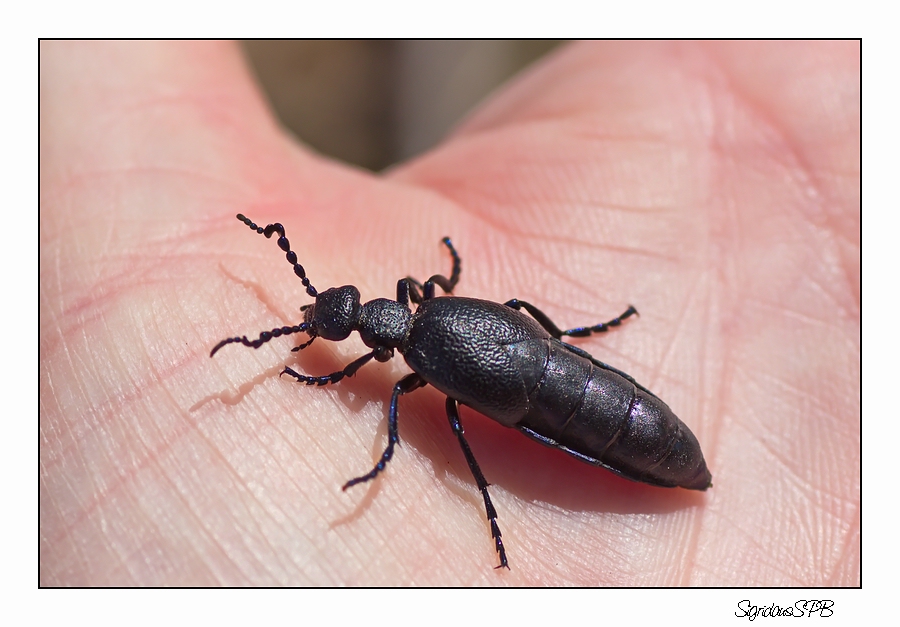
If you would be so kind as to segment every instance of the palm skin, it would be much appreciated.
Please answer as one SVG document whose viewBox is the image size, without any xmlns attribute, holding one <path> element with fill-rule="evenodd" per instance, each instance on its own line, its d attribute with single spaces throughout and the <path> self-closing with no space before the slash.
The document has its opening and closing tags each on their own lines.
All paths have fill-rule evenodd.
<svg viewBox="0 0 900 627">
<path fill-rule="evenodd" d="M 855 42 L 577 43 L 560 50 L 496 94 L 434 150 L 381 176 L 359 171 L 314 154 L 278 129 L 233 45 L 211 42 L 44 42 L 41 47 L 40 385 L 40 566 L 43 585 L 631 585 L 850 586 L 860 582 L 860 328 L 859 45 Z M 294 338 L 271 341 L 258 350 L 228 345 L 211 360 L 208 351 L 221 339 L 301 322 L 300 306 L 311 301 L 276 246 L 233 219 L 240 212 L 261 224 L 280 221 L 316 289 L 353 283 L 367 299 L 394 295 L 397 278 L 450 272 L 440 237 L 451 235 L 464 263 L 457 294 L 503 302 L 514 297 L 536 304 L 563 328 L 609 320 L 633 302 L 642 314 L 609 334 L 571 341 L 656 392 L 699 437 L 715 483 L 707 493 L 638 485 L 542 446 L 463 407 L 467 438 L 491 487 L 512 570 L 498 572 L 482 504 L 435 389 L 427 387 L 400 400 L 400 446 L 382 478 L 341 493 L 343 482 L 368 471 L 383 449 L 390 387 L 408 371 L 401 357 L 369 365 L 334 387 L 310 388 L 277 376 L 285 365 L 312 375 L 332 373 L 366 351 L 358 338 L 290 353 Z"/>
</svg>

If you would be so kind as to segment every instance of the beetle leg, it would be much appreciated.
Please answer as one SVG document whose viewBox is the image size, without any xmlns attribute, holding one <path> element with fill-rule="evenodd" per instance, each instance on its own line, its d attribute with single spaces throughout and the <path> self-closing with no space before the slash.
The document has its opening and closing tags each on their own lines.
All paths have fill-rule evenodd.
<svg viewBox="0 0 900 627">
<path fill-rule="evenodd" d="M 450 294 L 458 283 L 461 272 L 461 259 L 449 237 L 444 237 L 441 241 L 448 249 L 453 260 L 452 270 L 450 278 L 437 274 L 432 276 L 423 284 L 412 277 L 407 277 L 398 283 L 398 302 L 407 304 L 407 296 L 414 304 L 419 304 L 424 300 L 428 300 L 434 297 L 434 286 L 438 284 L 445 293 Z M 406 283 L 402 289 L 400 283 Z"/>
<path fill-rule="evenodd" d="M 398 413 L 398 398 L 402 395 L 427 385 L 426 381 L 417 374 L 413 373 L 403 378 L 394 386 L 390 405 L 388 421 L 388 443 L 380 460 L 370 472 L 365 475 L 352 479 L 343 485 L 342 490 L 346 490 L 354 485 L 372 480 L 383 470 L 392 457 L 395 444 L 399 441 L 397 417 Z"/>
<path fill-rule="evenodd" d="M 569 329 L 564 331 L 559 329 L 542 311 L 529 303 L 516 299 L 512 299 L 504 304 L 517 310 L 525 309 L 552 336 L 559 340 L 562 336 L 582 337 L 591 335 L 592 333 L 605 332 L 611 328 L 619 326 L 627 318 L 638 313 L 634 305 L 629 305 L 628 309 L 619 316 L 607 322 L 591 326 L 585 326 Z"/>
<path fill-rule="evenodd" d="M 497 514 L 489 495 L 488 490 L 489 485 L 485 479 L 475 458 L 464 436 L 464 431 L 459 416 L 457 401 L 448 397 L 446 403 L 446 409 L 451 426 L 458 439 L 470 469 L 483 496 L 487 517 L 490 522 L 492 536 L 495 542 L 495 547 L 500 559 L 500 565 L 495 568 L 509 567 L 504 547 L 502 542 L 500 529 L 497 523 Z"/>
<path fill-rule="evenodd" d="M 461 260 L 449 237 L 444 237 L 441 241 L 449 249 L 453 262 L 450 279 L 442 275 L 432 275 L 424 285 L 412 277 L 407 277 L 398 283 L 398 302 L 408 304 L 406 298 L 417 304 L 434 297 L 434 285 L 440 286 L 445 293 L 451 294 L 459 280 L 461 271 Z M 402 289 L 400 283 L 405 283 Z"/>
<path fill-rule="evenodd" d="M 422 300 L 429 300 L 434 297 L 434 285 L 440 286 L 443 291 L 448 294 L 452 292 L 459 280 L 461 271 L 461 259 L 458 253 L 454 247 L 449 237 L 444 237 L 441 241 L 448 249 L 453 260 L 452 270 L 450 278 L 437 274 L 430 277 L 423 285 L 410 277 L 407 279 L 422 290 Z M 421 302 L 414 299 L 413 297 L 413 302 Z"/>
<path fill-rule="evenodd" d="M 608 331 L 610 328 L 620 326 L 623 320 L 633 315 L 639 315 L 637 310 L 633 305 L 629 305 L 625 311 L 617 317 L 607 322 L 591 326 L 579 327 L 563 331 L 563 335 L 575 337 L 580 337 L 587 336 L 593 333 L 604 332 Z"/>
<path fill-rule="evenodd" d="M 420 304 L 422 301 L 421 290 L 424 289 L 421 283 L 411 277 L 407 277 L 398 281 L 396 301 L 407 306 L 411 300 L 415 304 Z"/>
<path fill-rule="evenodd" d="M 317 385 L 322 386 L 337 383 L 345 377 L 350 377 L 354 375 L 358 369 L 370 361 L 373 357 L 377 358 L 383 352 L 379 349 L 376 349 L 371 352 L 355 360 L 342 370 L 328 375 L 317 377 L 302 375 L 287 367 L 278 375 L 281 376 L 287 374 L 294 377 L 298 382 L 302 382 L 308 385 Z"/>
</svg>

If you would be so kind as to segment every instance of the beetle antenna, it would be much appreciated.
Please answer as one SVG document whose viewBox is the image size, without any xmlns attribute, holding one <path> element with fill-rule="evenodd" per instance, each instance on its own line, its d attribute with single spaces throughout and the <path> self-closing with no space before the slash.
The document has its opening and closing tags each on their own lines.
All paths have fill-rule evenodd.
<svg viewBox="0 0 900 627">
<path fill-rule="evenodd" d="M 262 332 L 256 340 L 250 340 L 246 336 L 229 338 L 221 341 L 211 350 L 210 357 L 227 344 L 236 343 L 240 343 L 244 345 L 255 349 L 274 338 L 296 333 L 304 332 L 308 332 L 311 325 L 305 322 L 291 327 L 285 326 Z M 308 345 L 313 340 L 309 340 L 304 346 Z"/>
<path fill-rule="evenodd" d="M 279 248 L 286 253 L 286 258 L 288 262 L 292 264 L 296 275 L 301 279 L 302 283 L 306 289 L 307 294 L 313 298 L 317 297 L 317 291 L 311 284 L 306 275 L 304 268 L 298 263 L 296 254 L 291 250 L 289 242 L 285 235 L 285 231 L 283 225 L 279 223 L 269 224 L 265 228 L 260 227 L 251 220 L 242 214 L 237 214 L 236 218 L 258 233 L 265 235 L 266 238 L 271 238 L 273 233 L 278 233 L 279 237 L 277 241 Z"/>
</svg>

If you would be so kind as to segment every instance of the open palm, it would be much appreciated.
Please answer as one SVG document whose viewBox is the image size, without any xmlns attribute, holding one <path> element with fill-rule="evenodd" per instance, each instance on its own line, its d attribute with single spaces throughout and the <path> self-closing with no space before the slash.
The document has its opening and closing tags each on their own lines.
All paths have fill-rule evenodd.
<svg viewBox="0 0 900 627">
<path fill-rule="evenodd" d="M 578 43 L 563 49 L 499 92 L 435 150 L 379 176 L 317 156 L 278 129 L 232 44 L 53 42 L 41 46 L 40 391 L 41 412 L 40 579 L 44 585 L 793 585 L 859 585 L 860 402 L 859 51 L 858 43 Z M 447 422 L 440 393 L 429 386 L 400 399 L 400 447 L 379 480 L 340 492 L 342 483 L 371 469 L 384 447 L 390 387 L 409 371 L 401 358 L 370 364 L 335 386 L 311 388 L 277 376 L 285 365 L 314 376 L 336 371 L 367 350 L 356 336 L 340 344 L 319 341 L 301 353 L 290 352 L 302 337 L 273 340 L 256 351 L 235 344 L 208 358 L 218 340 L 303 321 L 298 307 L 311 302 L 278 248 L 233 218 L 240 212 L 261 224 L 280 222 L 316 288 L 354 284 L 366 299 L 393 296 L 398 278 L 450 272 L 440 237 L 451 235 L 463 259 L 458 294 L 502 302 L 515 297 L 534 303 L 563 328 L 608 321 L 632 302 L 642 314 L 612 333 L 571 342 L 630 374 L 665 400 L 700 439 L 715 485 L 706 494 L 635 484 L 538 444 L 463 407 L 467 439 L 491 486 L 512 570 L 499 572 L 479 494 Z"/>
</svg>

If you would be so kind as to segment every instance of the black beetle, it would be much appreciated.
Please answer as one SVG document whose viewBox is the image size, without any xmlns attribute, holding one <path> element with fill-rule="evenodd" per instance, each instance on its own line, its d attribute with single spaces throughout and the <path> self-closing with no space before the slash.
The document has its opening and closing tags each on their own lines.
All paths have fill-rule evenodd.
<svg viewBox="0 0 900 627">
<path fill-rule="evenodd" d="M 544 313 L 529 303 L 515 299 L 502 303 L 452 296 L 435 298 L 435 285 L 450 294 L 460 278 L 461 261 L 449 238 L 442 239 L 454 260 L 450 279 L 436 274 L 423 284 L 410 277 L 398 280 L 396 300 L 380 298 L 361 304 L 359 290 L 353 286 L 332 288 L 320 293 L 312 286 L 278 222 L 261 228 L 240 213 L 237 218 L 261 235 L 279 234 L 277 242 L 315 303 L 303 306 L 304 323 L 263 331 L 255 341 L 244 336 L 225 339 L 212 348 L 211 357 L 222 347 L 233 342 L 256 348 L 276 337 L 305 332 L 311 339 L 291 350 L 302 350 L 318 337 L 333 341 L 345 340 L 354 329 L 372 350 L 340 371 L 321 377 L 304 376 L 287 367 L 281 372 L 309 385 L 326 385 L 350 376 L 371 360 L 388 361 L 398 349 L 413 372 L 395 384 L 390 402 L 387 446 L 375 467 L 367 474 L 348 481 L 342 489 L 376 478 L 390 460 L 398 440 L 398 397 L 429 384 L 447 395 L 445 411 L 483 497 L 501 567 L 509 567 L 486 481 L 466 441 L 459 416 L 459 402 L 546 445 L 557 448 L 585 462 L 605 468 L 628 479 L 658 486 L 705 490 L 711 486 L 711 476 L 696 438 L 661 399 L 624 373 L 601 362 L 583 350 L 560 341 L 561 336 L 582 337 L 614 327 L 638 311 L 632 306 L 613 321 L 561 331 Z M 418 306 L 413 314 L 410 301 Z"/>
</svg>

